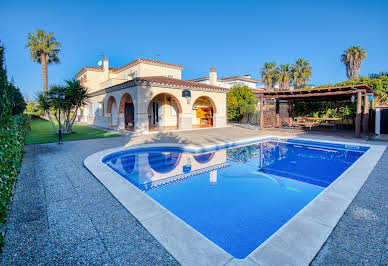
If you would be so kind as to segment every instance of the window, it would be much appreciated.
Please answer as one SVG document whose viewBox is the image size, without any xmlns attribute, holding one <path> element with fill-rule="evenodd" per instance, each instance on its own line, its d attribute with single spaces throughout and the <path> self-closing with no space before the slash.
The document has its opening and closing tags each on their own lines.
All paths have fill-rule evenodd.
<svg viewBox="0 0 388 266">
<path fill-rule="evenodd" d="M 138 77 L 138 72 L 136 71 L 135 70 L 132 74 L 133 78 L 134 78 Z"/>
<path fill-rule="evenodd" d="M 168 78 L 173 78 L 173 74 L 168 74 Z"/>
</svg>

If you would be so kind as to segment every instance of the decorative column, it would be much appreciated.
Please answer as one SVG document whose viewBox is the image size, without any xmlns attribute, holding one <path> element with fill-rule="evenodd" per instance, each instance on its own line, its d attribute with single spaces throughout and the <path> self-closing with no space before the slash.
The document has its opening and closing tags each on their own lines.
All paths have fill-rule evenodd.
<svg viewBox="0 0 388 266">
<path fill-rule="evenodd" d="M 125 120 L 124 113 L 119 113 L 119 129 L 120 129 L 124 130 L 125 128 Z"/>
<path fill-rule="evenodd" d="M 369 130 L 368 131 L 369 123 L 369 96 L 366 94 L 364 94 L 364 102 L 363 125 L 363 133 L 366 134 L 367 134 Z"/>
<path fill-rule="evenodd" d="M 357 94 L 357 101 L 356 112 L 355 129 L 355 135 L 356 137 L 360 137 L 361 125 L 361 110 L 362 96 L 361 91 L 358 91 Z"/>
</svg>

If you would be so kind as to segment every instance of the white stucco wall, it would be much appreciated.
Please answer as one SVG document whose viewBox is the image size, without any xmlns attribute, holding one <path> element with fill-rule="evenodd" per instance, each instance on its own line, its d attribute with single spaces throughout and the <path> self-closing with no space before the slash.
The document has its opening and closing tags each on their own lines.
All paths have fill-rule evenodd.
<svg viewBox="0 0 388 266">
<path fill-rule="evenodd" d="M 167 102 L 166 96 L 164 99 L 163 112 L 166 115 L 163 126 L 175 126 L 177 120 L 179 129 L 191 129 L 193 124 L 193 106 L 197 98 L 204 96 L 209 97 L 215 105 L 214 120 L 214 127 L 222 127 L 226 126 L 226 94 L 224 91 L 220 92 L 199 90 L 191 89 L 191 100 L 188 104 L 186 98 L 182 98 L 182 90 L 188 88 L 177 88 L 157 86 L 146 87 L 134 86 L 90 97 L 89 102 L 93 104 L 101 102 L 104 106 L 104 112 L 101 116 L 95 113 L 89 114 L 89 106 L 84 107 L 84 113 L 87 117 L 86 121 L 87 123 L 104 127 L 108 127 L 113 123 L 109 123 L 110 119 L 116 119 L 113 114 L 108 114 L 108 101 L 110 96 L 114 97 L 117 107 L 117 116 L 119 120 L 118 125 L 119 128 L 124 128 L 124 115 L 118 113 L 120 109 L 120 103 L 122 98 L 125 93 L 129 93 L 133 99 L 134 105 L 134 129 L 138 134 L 149 132 L 149 105 L 152 99 L 157 95 L 164 93 L 174 96 L 181 106 L 181 112 L 178 112 L 178 120 L 171 113 L 170 106 Z"/>
</svg>

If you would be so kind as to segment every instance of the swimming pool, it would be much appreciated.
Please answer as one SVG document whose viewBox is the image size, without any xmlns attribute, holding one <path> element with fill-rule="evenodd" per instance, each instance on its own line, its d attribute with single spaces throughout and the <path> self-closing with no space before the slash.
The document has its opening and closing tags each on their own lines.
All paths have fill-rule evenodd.
<svg viewBox="0 0 388 266">
<path fill-rule="evenodd" d="M 103 158 L 103 162 L 116 172 L 200 233 L 236 258 L 244 258 L 248 255 L 286 223 L 334 181 L 367 151 L 367 147 L 354 146 L 287 139 L 283 140 L 269 139 L 264 141 L 239 147 L 232 147 L 225 149 L 205 150 L 200 153 L 196 153 L 187 149 L 174 147 L 141 148 L 111 154 Z"/>
</svg>

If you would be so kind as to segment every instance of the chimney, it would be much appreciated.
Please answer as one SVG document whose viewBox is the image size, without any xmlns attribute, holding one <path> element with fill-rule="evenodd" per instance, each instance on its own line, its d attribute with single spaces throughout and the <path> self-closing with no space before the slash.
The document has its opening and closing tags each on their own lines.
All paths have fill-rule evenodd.
<svg viewBox="0 0 388 266">
<path fill-rule="evenodd" d="M 211 85 L 217 86 L 217 75 L 216 68 L 212 67 L 213 68 L 210 68 L 209 78 L 210 84 Z"/>
<path fill-rule="evenodd" d="M 108 58 L 106 57 L 104 57 L 103 62 L 104 77 L 104 81 L 109 80 L 109 65 Z"/>
</svg>

